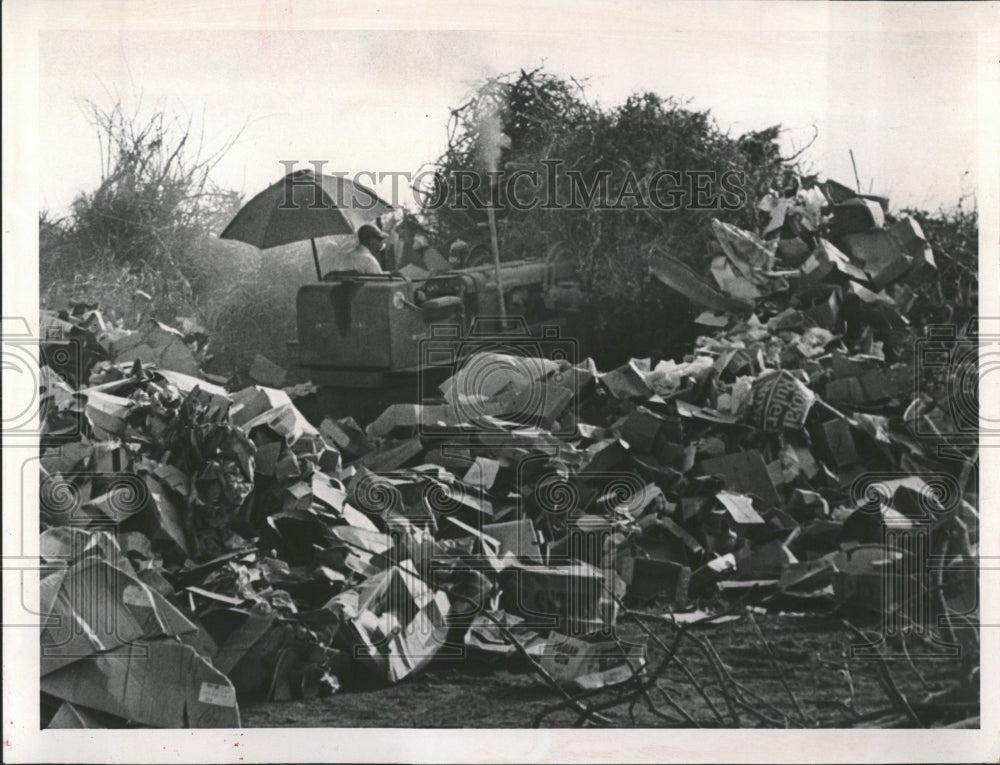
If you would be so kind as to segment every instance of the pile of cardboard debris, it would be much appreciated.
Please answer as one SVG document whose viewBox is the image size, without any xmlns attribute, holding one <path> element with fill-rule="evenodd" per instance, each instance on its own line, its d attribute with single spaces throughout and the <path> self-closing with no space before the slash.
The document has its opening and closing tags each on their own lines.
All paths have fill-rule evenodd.
<svg viewBox="0 0 1000 765">
<path fill-rule="evenodd" d="M 555 685 L 596 688 L 636 676 L 645 664 L 645 648 L 608 638 L 622 608 L 712 609 L 738 597 L 762 607 L 890 612 L 901 623 L 974 606 L 977 533 L 973 450 L 944 435 L 962 432 L 946 400 L 920 389 L 907 313 L 912 284 L 935 266 L 930 247 L 909 218 L 886 228 L 881 201 L 849 193 L 833 200 L 831 221 L 821 219 L 835 185 L 820 202 L 803 196 L 764 200 L 772 220 L 761 236 L 717 222 L 713 285 L 664 252 L 653 258 L 652 275 L 706 309 L 697 321 L 706 331 L 683 361 L 639 359 L 602 374 L 591 361 L 473 353 L 444 385 L 437 401 L 392 406 L 364 429 L 350 418 L 310 424 L 294 405 L 296 391 L 254 384 L 231 392 L 200 374 L 201 332 L 154 323 L 134 333 L 108 328 L 93 305 L 43 317 L 41 502 L 43 723 L 50 727 L 226 727 L 239 725 L 238 699 L 304 699 L 370 683 L 396 683 L 438 658 L 501 656 L 527 663 Z M 936 573 L 912 564 L 929 550 L 945 564 Z M 911 596 L 887 601 L 890 579 Z M 261 363 L 261 376 L 281 384 L 281 372 Z"/>
</svg>

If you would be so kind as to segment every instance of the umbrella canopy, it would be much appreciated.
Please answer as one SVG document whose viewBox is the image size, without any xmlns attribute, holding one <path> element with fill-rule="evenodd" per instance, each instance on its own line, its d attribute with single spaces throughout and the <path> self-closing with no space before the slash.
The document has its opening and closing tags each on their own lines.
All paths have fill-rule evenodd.
<svg viewBox="0 0 1000 765">
<path fill-rule="evenodd" d="M 221 238 L 239 240 L 264 249 L 309 239 L 312 243 L 318 278 L 320 273 L 314 238 L 334 235 L 355 234 L 362 225 L 392 210 L 392 206 L 380 198 L 371 190 L 344 177 L 319 174 L 309 170 L 299 170 L 291 173 L 255 196 L 243 206 L 221 234 Z"/>
</svg>

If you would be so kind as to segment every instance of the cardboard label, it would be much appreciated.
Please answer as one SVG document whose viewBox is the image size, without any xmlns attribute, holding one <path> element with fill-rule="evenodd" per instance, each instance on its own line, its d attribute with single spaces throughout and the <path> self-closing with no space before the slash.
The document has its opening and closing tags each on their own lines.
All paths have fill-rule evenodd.
<svg viewBox="0 0 1000 765">
<path fill-rule="evenodd" d="M 552 667 L 565 668 L 575 668 L 580 664 L 578 657 L 587 649 L 587 644 L 582 641 L 567 637 L 566 638 L 552 641 L 547 645 L 546 659 L 550 662 Z M 559 672 L 560 679 L 572 679 L 572 675 L 567 678 L 565 672 Z"/>
<path fill-rule="evenodd" d="M 628 645 L 624 653 L 620 644 L 609 641 L 593 643 L 552 632 L 541 657 L 541 664 L 560 684 L 572 684 L 585 688 L 597 688 L 624 681 L 646 664 L 644 645 Z"/>
<path fill-rule="evenodd" d="M 236 698 L 235 689 L 231 686 L 218 684 L 207 682 L 201 682 L 198 698 L 199 702 L 218 706 L 231 707 L 236 707 Z"/>
<path fill-rule="evenodd" d="M 716 493 L 716 497 L 729 514 L 735 524 L 739 525 L 762 524 L 766 521 L 753 508 L 752 500 L 747 496 L 724 491 Z"/>
<path fill-rule="evenodd" d="M 575 683 L 581 687 L 587 689 L 594 689 L 626 681 L 636 673 L 628 664 L 622 664 L 606 670 L 583 675 L 575 678 Z"/>
<path fill-rule="evenodd" d="M 766 432 L 779 432 L 784 429 L 801 429 L 815 400 L 815 396 L 810 389 L 786 370 L 761 376 L 752 386 L 752 411 L 755 424 Z"/>
</svg>

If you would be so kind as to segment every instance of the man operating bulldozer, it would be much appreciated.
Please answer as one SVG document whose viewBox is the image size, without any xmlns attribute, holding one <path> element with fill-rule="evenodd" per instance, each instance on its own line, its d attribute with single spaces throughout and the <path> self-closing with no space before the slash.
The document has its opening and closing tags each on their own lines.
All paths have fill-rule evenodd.
<svg viewBox="0 0 1000 765">
<path fill-rule="evenodd" d="M 383 249 L 387 235 L 376 226 L 371 224 L 365 224 L 358 229 L 358 244 L 352 249 L 346 253 L 342 251 L 332 253 L 333 268 L 330 273 L 349 271 L 365 274 L 375 274 L 383 272 L 379 257 Z"/>
</svg>

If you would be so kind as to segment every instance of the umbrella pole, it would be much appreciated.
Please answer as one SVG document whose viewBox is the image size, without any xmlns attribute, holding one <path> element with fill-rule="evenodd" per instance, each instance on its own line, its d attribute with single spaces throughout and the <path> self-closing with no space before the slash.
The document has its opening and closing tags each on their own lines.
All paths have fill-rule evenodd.
<svg viewBox="0 0 1000 765">
<path fill-rule="evenodd" d="M 507 322 L 504 290 L 502 278 L 501 265 L 496 226 L 495 214 L 491 205 L 487 205 L 487 209 L 491 242 L 491 247 L 493 252 L 499 302 L 501 322 L 501 331 L 505 330 Z"/>
<path fill-rule="evenodd" d="M 322 281 L 322 277 L 316 244 L 314 238 L 310 238 L 311 245 L 313 258 L 317 276 L 318 281 Z"/>
</svg>

